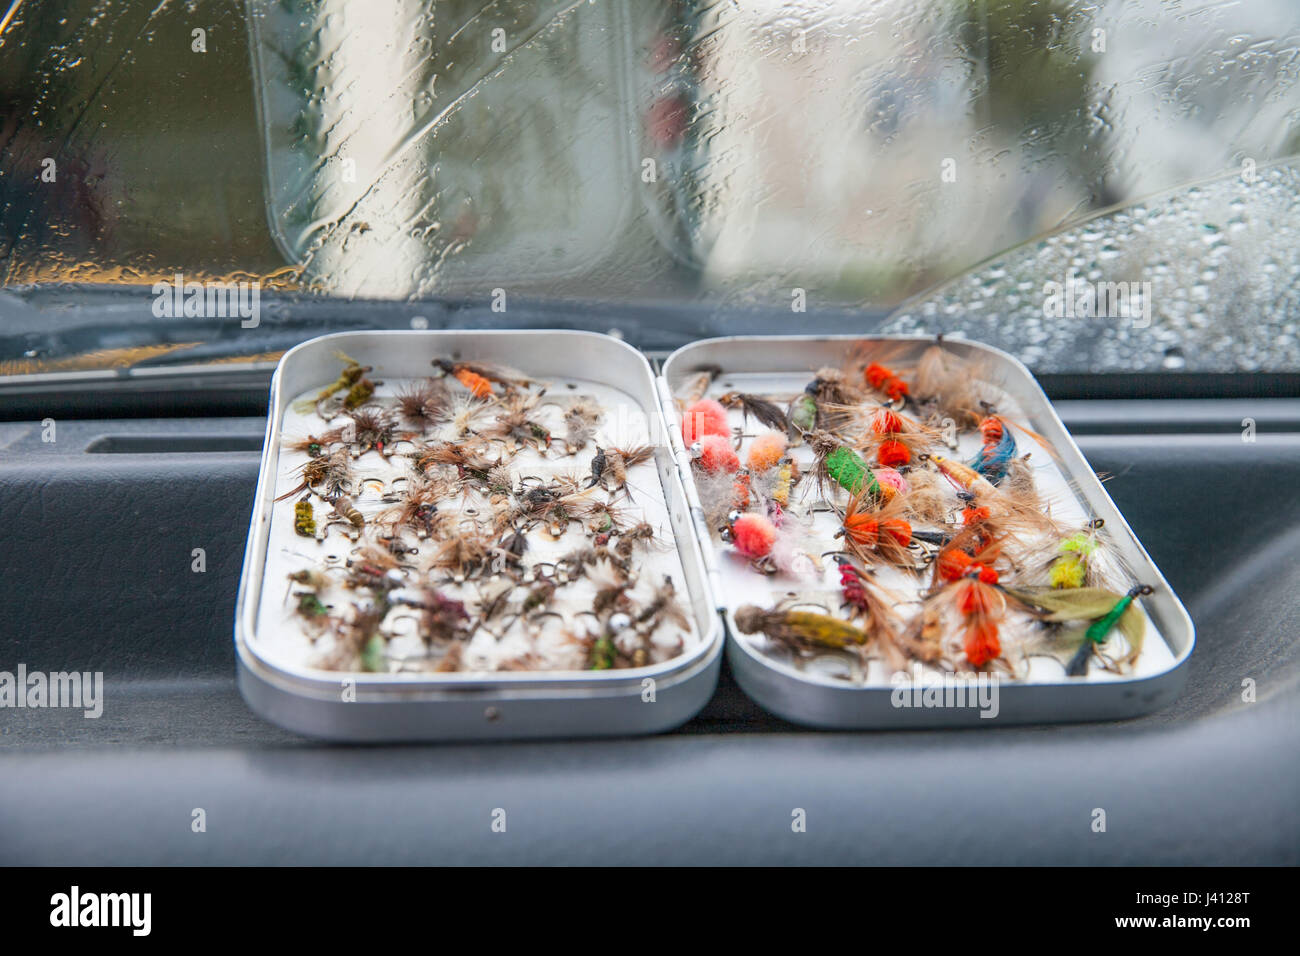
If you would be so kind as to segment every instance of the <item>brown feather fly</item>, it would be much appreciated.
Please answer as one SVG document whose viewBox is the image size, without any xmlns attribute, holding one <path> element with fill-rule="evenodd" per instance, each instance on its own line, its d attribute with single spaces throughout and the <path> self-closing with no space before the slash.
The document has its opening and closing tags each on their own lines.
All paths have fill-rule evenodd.
<svg viewBox="0 0 1300 956">
<path fill-rule="evenodd" d="M 305 490 L 309 490 L 329 499 L 345 493 L 352 488 L 351 456 L 345 447 L 332 452 L 309 460 L 298 469 L 302 479 L 299 485 L 274 500 L 279 501 L 295 496 Z"/>
<path fill-rule="evenodd" d="M 483 569 L 493 548 L 493 542 L 476 528 L 467 530 L 457 529 L 447 534 L 434 553 L 428 565 L 428 570 L 449 572 L 454 581 L 461 582 L 471 577 Z"/>
<path fill-rule="evenodd" d="M 774 401 L 755 395 L 733 391 L 719 396 L 718 402 L 727 408 L 741 410 L 746 427 L 751 416 L 767 427 L 783 434 L 790 428 L 789 420 L 785 412 Z"/>
<path fill-rule="evenodd" d="M 577 399 L 566 410 L 563 417 L 566 428 L 565 447 L 567 454 L 574 455 L 582 451 L 594 438 L 598 427 L 603 418 L 603 412 L 600 406 L 594 399 L 585 396 Z"/>
<path fill-rule="evenodd" d="M 501 409 L 493 424 L 479 430 L 478 434 L 485 439 L 535 447 L 539 452 L 543 452 L 550 447 L 552 440 L 550 432 L 535 413 L 540 397 L 539 393 L 520 393 L 506 397 L 501 402 Z"/>
<path fill-rule="evenodd" d="M 444 380 L 427 377 L 409 385 L 398 393 L 396 407 L 403 421 L 426 428 L 449 420 L 452 403 L 451 393 Z"/>
<path fill-rule="evenodd" d="M 983 415 L 982 404 L 986 397 L 982 378 L 978 369 L 940 344 L 927 347 L 918 361 L 912 389 L 914 398 L 918 403 L 933 408 L 936 418 L 952 418 L 959 428 L 975 427 Z"/>
<path fill-rule="evenodd" d="M 386 457 L 392 454 L 392 447 L 395 441 L 407 439 L 408 435 L 397 435 L 396 430 L 396 421 L 389 410 L 381 410 L 367 407 L 347 412 L 349 423 L 340 430 L 343 439 L 350 442 L 352 456 L 356 458 L 372 450 Z"/>
<path fill-rule="evenodd" d="M 427 475 L 429 468 L 436 466 L 451 466 L 457 469 L 458 477 L 484 478 L 501 461 L 487 458 L 487 444 L 480 441 L 447 442 L 441 441 L 422 445 L 409 455 L 418 474 Z"/>
</svg>

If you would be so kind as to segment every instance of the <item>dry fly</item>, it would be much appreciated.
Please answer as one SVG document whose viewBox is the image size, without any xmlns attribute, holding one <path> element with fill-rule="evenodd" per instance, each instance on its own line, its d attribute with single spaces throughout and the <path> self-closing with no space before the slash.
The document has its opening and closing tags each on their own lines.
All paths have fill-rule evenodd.
<svg viewBox="0 0 1300 956">
<path fill-rule="evenodd" d="M 853 563 L 848 557 L 841 555 L 835 558 L 840 570 L 840 585 L 844 608 L 875 638 L 875 646 L 893 672 L 903 670 L 908 659 L 929 663 L 937 661 L 942 654 L 938 641 L 926 643 L 913 634 L 902 630 L 900 619 L 894 608 L 899 602 L 897 596 L 877 585 L 864 570 Z M 866 663 L 865 647 L 861 662 Z"/>
<path fill-rule="evenodd" d="M 477 626 L 486 629 L 496 637 L 500 639 L 519 616 L 516 612 L 502 627 L 501 623 L 513 609 L 511 599 L 516 589 L 517 581 L 495 577 L 478 589 L 477 610 Z M 488 628 L 488 624 L 498 624 L 497 629 L 493 630 Z"/>
<path fill-rule="evenodd" d="M 296 495 L 305 490 L 310 490 L 329 500 L 350 490 L 352 486 L 352 477 L 349 452 L 345 449 L 339 449 L 333 452 L 311 459 L 298 469 L 302 479 L 298 486 L 275 499 L 280 501 Z"/>
<path fill-rule="evenodd" d="M 1015 501 L 1020 502 L 1022 506 L 1041 512 L 1046 508 L 1037 489 L 1034 477 L 1034 468 L 1029 462 L 1030 454 L 1012 459 L 1008 464 L 1005 475 L 998 486 L 999 490 Z"/>
<path fill-rule="evenodd" d="M 981 404 L 985 398 L 982 391 L 980 370 L 973 368 L 970 363 L 945 349 L 941 343 L 927 348 L 918 362 L 914 379 L 915 400 L 936 410 L 936 418 L 947 417 L 953 419 L 960 428 L 975 427 L 983 414 Z"/>
<path fill-rule="evenodd" d="M 501 412 L 496 416 L 495 423 L 479 430 L 478 434 L 486 439 L 519 445 L 528 444 L 536 447 L 540 453 L 549 448 L 552 440 L 550 432 L 534 415 L 541 393 L 521 393 L 502 399 Z"/>
<path fill-rule="evenodd" d="M 652 548 L 659 544 L 656 531 L 652 525 L 647 522 L 642 521 L 630 528 L 618 533 L 618 540 L 615 546 L 615 551 L 619 557 L 626 561 L 631 558 L 638 544 L 647 549 Z"/>
<path fill-rule="evenodd" d="M 396 556 L 391 551 L 370 546 L 359 548 L 348 560 L 345 565 L 349 573 L 348 584 L 353 587 L 363 587 L 375 589 L 389 589 L 402 586 L 404 582 L 404 575 L 401 564 Z"/>
<path fill-rule="evenodd" d="M 719 396 L 718 400 L 724 407 L 741 410 L 746 427 L 751 416 L 767 427 L 784 434 L 790 427 L 790 422 L 785 412 L 774 402 L 761 396 L 732 391 Z"/>
<path fill-rule="evenodd" d="M 912 468 L 906 475 L 906 490 L 898 495 L 908 515 L 920 522 L 931 524 L 944 524 L 950 510 L 951 490 L 938 472 L 925 469 Z"/>
<path fill-rule="evenodd" d="M 511 525 L 542 523 L 546 525 L 553 536 L 558 537 L 563 533 L 570 521 L 577 519 L 594 489 L 575 491 L 565 483 L 556 480 L 547 485 L 521 486 L 514 496 L 514 506 L 507 519 Z"/>
<path fill-rule="evenodd" d="M 450 392 L 445 382 L 440 379 L 426 378 L 405 387 L 397 396 L 397 409 L 403 421 L 426 428 L 447 421 L 451 415 L 452 400 Z"/>
<path fill-rule="evenodd" d="M 587 529 L 595 538 L 597 544 L 606 544 L 611 536 L 619 534 L 630 516 L 627 508 L 618 506 L 608 501 L 591 500 L 581 504 L 575 511 L 586 523 Z"/>
<path fill-rule="evenodd" d="M 575 400 L 564 413 L 564 421 L 566 429 L 565 440 L 566 451 L 570 456 L 579 453 L 594 439 L 597 429 L 603 417 L 603 413 L 599 404 L 589 397 L 583 396 Z"/>
<path fill-rule="evenodd" d="M 938 446 L 942 439 L 941 431 L 924 424 L 909 416 L 884 405 L 868 406 L 845 409 L 847 420 L 844 431 L 855 438 L 855 442 L 877 465 L 885 467 L 907 467 L 916 458 Z"/>
<path fill-rule="evenodd" d="M 997 487 L 972 468 L 962 463 L 935 455 L 925 456 L 959 493 L 964 492 L 963 525 L 967 527 L 982 523 L 988 533 L 1025 537 L 1040 533 L 1060 534 L 1062 528 L 1045 510 L 1042 502 L 1032 483 L 1019 480 L 1008 483 L 1006 487 Z"/>
<path fill-rule="evenodd" d="M 454 581 L 460 583 L 484 569 L 493 549 L 493 541 L 477 530 L 457 530 L 449 533 L 438 545 L 429 564 L 429 570 L 448 572 Z"/>
<path fill-rule="evenodd" d="M 612 560 L 611 553 L 606 548 L 584 545 L 562 556 L 555 564 L 557 576 L 566 581 L 584 576 L 589 568 L 603 560 Z M 614 561 L 622 570 L 626 571 L 626 563 Z"/>
<path fill-rule="evenodd" d="M 434 466 L 455 466 L 459 478 L 485 479 L 489 471 L 498 465 L 499 461 L 488 458 L 486 444 L 482 442 L 444 442 L 430 443 L 419 447 L 410 455 L 417 473 L 427 476 L 430 468 Z"/>
<path fill-rule="evenodd" d="M 509 497 L 513 486 L 513 473 L 509 466 L 504 464 L 497 464 L 491 468 L 480 478 L 471 474 L 468 480 L 476 485 L 479 491 L 487 495 L 494 504 Z"/>
<path fill-rule="evenodd" d="M 844 487 L 852 494 L 865 492 L 867 467 L 860 457 L 843 443 L 838 436 L 827 430 L 819 429 L 804 435 L 805 439 L 814 457 L 813 465 L 809 473 L 812 485 L 819 497 L 829 500 L 836 485 Z"/>
<path fill-rule="evenodd" d="M 359 457 L 372 449 L 384 457 L 392 455 L 392 446 L 395 440 L 396 423 L 389 411 L 366 408 L 348 412 L 349 423 L 340 430 L 342 439 L 350 442 L 353 458 Z"/>
<path fill-rule="evenodd" d="M 904 568 L 914 564 L 909 548 L 913 537 L 911 525 L 903 516 L 906 512 L 904 502 L 897 498 L 879 507 L 873 507 L 868 499 L 859 495 L 851 498 L 842 521 L 841 529 L 836 536 L 842 538 L 846 549 L 866 565 L 882 563 Z"/>
<path fill-rule="evenodd" d="M 603 557 L 592 564 L 588 577 L 596 592 L 592 602 L 592 610 L 598 615 L 625 609 L 631 603 L 627 593 L 634 583 L 621 566 Z"/>
<path fill-rule="evenodd" d="M 448 410 L 448 421 L 456 437 L 463 438 L 474 434 L 480 418 L 492 407 L 491 401 L 479 399 L 471 395 L 461 393 L 453 397 Z"/>
<path fill-rule="evenodd" d="M 591 485 L 598 485 L 607 491 L 614 492 L 623 491 L 631 498 L 627 483 L 628 473 L 632 468 L 650 461 L 653 457 L 654 447 L 649 445 L 641 445 L 624 449 L 620 448 L 600 449 L 591 466 Z"/>
<path fill-rule="evenodd" d="M 456 494 L 460 487 L 459 481 L 443 475 L 433 475 L 423 479 L 403 498 L 399 506 L 380 515 L 376 522 L 395 531 L 403 529 L 412 530 L 421 540 L 434 534 L 438 520 L 440 503 Z"/>
<path fill-rule="evenodd" d="M 858 405 L 867 399 L 869 393 L 852 381 L 848 374 L 839 369 L 823 368 L 817 372 L 813 381 L 805 390 L 815 400 L 818 411 L 817 418 L 817 427 L 836 432 L 847 423 L 847 418 L 843 411 L 846 407 Z"/>
<path fill-rule="evenodd" d="M 635 625 L 648 634 L 665 624 L 673 625 L 682 630 L 690 630 L 690 620 L 676 597 L 676 588 L 671 576 L 665 575 L 663 581 L 655 590 L 650 599 L 633 620 Z"/>
<path fill-rule="evenodd" d="M 495 549 L 496 556 L 499 564 L 503 570 L 507 566 L 516 570 L 522 568 L 522 559 L 528 550 L 528 541 L 526 532 L 516 528 L 512 528 L 501 537 Z"/>
</svg>

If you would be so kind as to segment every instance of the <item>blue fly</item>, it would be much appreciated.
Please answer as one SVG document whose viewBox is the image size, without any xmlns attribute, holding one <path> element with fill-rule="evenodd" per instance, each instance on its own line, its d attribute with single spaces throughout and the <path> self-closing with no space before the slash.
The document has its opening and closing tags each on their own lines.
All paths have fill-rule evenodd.
<svg viewBox="0 0 1300 956">
<path fill-rule="evenodd" d="M 1000 436 L 994 441 L 985 443 L 970 464 L 973 469 L 994 484 L 1000 482 L 1006 475 L 1010 463 L 1016 455 L 1017 445 L 1009 427 L 1002 427 Z"/>
</svg>

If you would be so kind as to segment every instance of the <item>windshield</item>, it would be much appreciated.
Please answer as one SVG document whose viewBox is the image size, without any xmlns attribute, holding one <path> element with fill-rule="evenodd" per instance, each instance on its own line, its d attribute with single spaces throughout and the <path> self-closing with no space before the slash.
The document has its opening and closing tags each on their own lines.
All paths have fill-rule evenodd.
<svg viewBox="0 0 1300 956">
<path fill-rule="evenodd" d="M 1296 203 L 1300 172 L 1288 158 L 1300 150 L 1300 5 L 1290 0 L 975 0 L 575 0 L 273 0 L 4 2 L 0 31 L 0 276 L 0 375 L 273 357 L 295 341 L 348 325 L 438 327 L 467 302 L 485 324 L 572 324 L 578 312 L 646 347 L 712 334 L 902 331 L 968 335 L 1012 351 L 1039 371 L 1298 371 Z"/>
</svg>

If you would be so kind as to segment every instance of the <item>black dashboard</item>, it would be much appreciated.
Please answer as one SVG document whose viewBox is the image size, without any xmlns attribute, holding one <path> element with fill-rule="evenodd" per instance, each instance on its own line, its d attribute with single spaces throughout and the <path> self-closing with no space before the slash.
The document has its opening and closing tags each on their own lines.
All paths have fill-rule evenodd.
<svg viewBox="0 0 1300 956">
<path fill-rule="evenodd" d="M 610 740 L 374 747 L 337 746 L 296 736 L 254 717 L 236 690 L 232 620 L 265 421 L 258 416 L 58 420 L 56 441 L 43 441 L 40 421 L 0 423 L 0 502 L 7 530 L 0 542 L 0 645 L 7 660 L 104 672 L 104 708 L 96 720 L 68 710 L 8 710 L 0 730 L 7 771 L 0 792 L 0 858 L 10 864 L 391 863 L 1293 864 L 1299 862 L 1300 640 L 1295 626 L 1300 588 L 1300 400 L 1062 400 L 1056 407 L 1109 491 L 1190 612 L 1198 632 L 1187 687 L 1173 707 L 1123 722 L 944 731 L 822 733 L 783 723 L 748 701 L 725 670 L 713 699 L 697 717 L 671 734 Z M 1096 808 L 1107 811 L 1106 833 L 1090 826 Z M 792 832 L 791 814 L 804 810 L 807 831 Z M 1255 421 L 1254 441 L 1242 440 L 1245 417 Z M 191 829 L 197 809 L 204 810 L 206 833 Z M 508 822 L 504 834 L 491 825 L 499 810 Z"/>
</svg>

